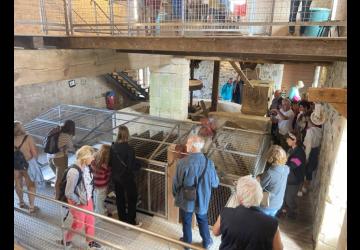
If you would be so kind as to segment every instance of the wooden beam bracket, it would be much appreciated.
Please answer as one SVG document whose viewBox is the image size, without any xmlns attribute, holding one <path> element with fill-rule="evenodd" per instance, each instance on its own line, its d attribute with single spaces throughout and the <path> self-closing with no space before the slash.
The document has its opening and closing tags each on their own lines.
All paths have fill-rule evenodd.
<svg viewBox="0 0 360 250">
<path fill-rule="evenodd" d="M 322 102 L 327 103 L 333 106 L 339 113 L 345 117 L 347 117 L 347 89 L 345 88 L 309 88 L 307 93 L 308 97 L 308 101 L 313 102 Z"/>
</svg>

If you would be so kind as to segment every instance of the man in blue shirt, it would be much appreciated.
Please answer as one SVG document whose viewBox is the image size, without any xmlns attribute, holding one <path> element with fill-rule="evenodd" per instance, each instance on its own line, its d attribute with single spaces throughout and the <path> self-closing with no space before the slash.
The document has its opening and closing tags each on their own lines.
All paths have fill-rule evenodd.
<svg viewBox="0 0 360 250">
<path fill-rule="evenodd" d="M 229 79 L 222 87 L 221 92 L 221 96 L 222 100 L 227 101 L 232 101 L 233 91 L 233 78 L 229 78 Z"/>
<path fill-rule="evenodd" d="M 189 155 L 179 160 L 177 164 L 176 173 L 173 179 L 173 195 L 175 199 L 175 205 L 179 207 L 183 226 L 183 237 L 180 239 L 188 243 L 192 243 L 192 232 L 191 228 L 192 220 L 192 214 L 195 212 L 199 228 L 200 234 L 203 240 L 202 244 L 204 248 L 208 249 L 214 243 L 210 235 L 208 223 L 207 213 L 211 195 L 211 188 L 217 188 L 219 184 L 219 179 L 217 175 L 213 161 L 208 158 L 206 171 L 205 171 L 206 158 L 201 151 L 204 145 L 204 139 L 196 135 L 194 135 L 189 137 L 186 145 Z M 196 180 L 197 184 L 196 201 L 185 200 L 182 186 L 193 186 Z M 204 170 L 205 170 L 203 177 L 199 182 L 199 178 L 202 174 Z"/>
</svg>

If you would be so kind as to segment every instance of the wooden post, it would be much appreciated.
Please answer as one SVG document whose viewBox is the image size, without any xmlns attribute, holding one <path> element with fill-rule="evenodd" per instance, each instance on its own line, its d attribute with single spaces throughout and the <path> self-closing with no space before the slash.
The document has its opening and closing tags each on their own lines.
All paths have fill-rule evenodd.
<svg viewBox="0 0 360 250">
<path fill-rule="evenodd" d="M 238 64 L 234 63 L 236 62 L 230 61 L 229 62 L 235 70 L 240 76 L 241 78 L 244 82 L 246 84 L 250 85 L 252 88 L 253 86 L 248 79 L 239 66 L 236 65 Z"/>
<path fill-rule="evenodd" d="M 176 153 L 174 153 L 176 144 L 173 144 L 168 147 L 167 155 L 169 164 L 168 166 L 167 177 L 167 205 L 168 217 L 168 221 L 175 223 L 179 223 L 179 210 L 175 205 L 175 200 L 172 194 L 173 176 L 175 175 L 176 171 L 176 164 L 177 162 L 176 157 Z"/>
<path fill-rule="evenodd" d="M 213 79 L 212 94 L 212 98 L 210 111 L 216 111 L 217 109 L 218 97 L 219 87 L 219 83 L 220 65 L 220 61 L 214 61 Z"/>
</svg>

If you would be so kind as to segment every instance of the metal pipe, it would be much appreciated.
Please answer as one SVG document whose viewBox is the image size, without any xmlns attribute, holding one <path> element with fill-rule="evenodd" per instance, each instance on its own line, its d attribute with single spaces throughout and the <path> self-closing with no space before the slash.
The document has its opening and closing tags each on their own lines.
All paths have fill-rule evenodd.
<svg viewBox="0 0 360 250">
<path fill-rule="evenodd" d="M 174 239 L 168 237 L 157 233 L 140 228 L 131 224 L 126 223 L 100 214 L 87 210 L 78 207 L 64 202 L 59 201 L 47 196 L 35 193 L 25 190 L 23 190 L 24 193 L 31 194 L 39 198 L 55 203 L 59 205 L 77 210 L 84 213 L 92 215 L 103 220 L 123 227 L 127 227 L 131 229 L 163 240 L 168 241 L 172 243 L 193 249 L 198 250 L 204 250 L 204 248 L 196 246 L 197 245 L 190 244 Z"/>
<path fill-rule="evenodd" d="M 73 35 L 73 27 L 72 12 L 72 0 L 68 0 L 68 14 L 69 24 L 70 34 Z"/>
<path fill-rule="evenodd" d="M 221 152 L 226 152 L 234 154 L 239 155 L 250 157 L 254 157 L 254 158 L 258 156 L 258 154 L 253 154 L 247 153 L 236 151 L 225 149 L 217 148 L 215 148 L 213 149 Z"/>
<path fill-rule="evenodd" d="M 94 12 L 96 27 L 96 35 L 98 36 L 99 35 L 98 30 L 99 29 L 97 19 L 97 13 L 96 8 L 97 6 L 94 2 Z"/>
<path fill-rule="evenodd" d="M 44 0 L 40 0 L 39 2 L 40 8 L 40 18 L 42 26 L 42 29 L 46 36 L 48 33 L 46 18 L 45 11 Z"/>
<path fill-rule="evenodd" d="M 148 210 L 152 212 L 151 205 L 151 187 L 150 180 L 151 180 L 150 176 L 150 172 L 148 172 L 147 175 L 147 194 L 148 198 L 147 196 L 148 199 L 147 200 Z"/>
<path fill-rule="evenodd" d="M 114 21 L 113 6 L 113 0 L 109 0 L 109 13 L 110 19 L 109 17 L 111 31 L 111 35 L 114 35 Z"/>
<path fill-rule="evenodd" d="M 69 31 L 69 25 L 67 11 L 68 13 L 67 0 L 63 0 L 64 7 L 63 5 L 64 11 L 64 19 L 65 23 L 66 35 L 68 36 L 70 34 Z"/>
</svg>

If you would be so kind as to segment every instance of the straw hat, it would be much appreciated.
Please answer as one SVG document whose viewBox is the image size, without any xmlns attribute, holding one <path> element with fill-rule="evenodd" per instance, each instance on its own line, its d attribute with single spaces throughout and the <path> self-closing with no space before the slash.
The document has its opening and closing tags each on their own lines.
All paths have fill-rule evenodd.
<svg viewBox="0 0 360 250">
<path fill-rule="evenodd" d="M 321 104 L 315 104 L 315 109 L 312 113 L 310 117 L 311 122 L 316 125 L 318 126 L 324 124 L 326 118 L 322 109 L 322 108 Z"/>
<path fill-rule="evenodd" d="M 299 89 L 304 87 L 304 85 L 303 81 L 299 80 L 296 86 L 296 87 L 300 88 Z"/>
</svg>

